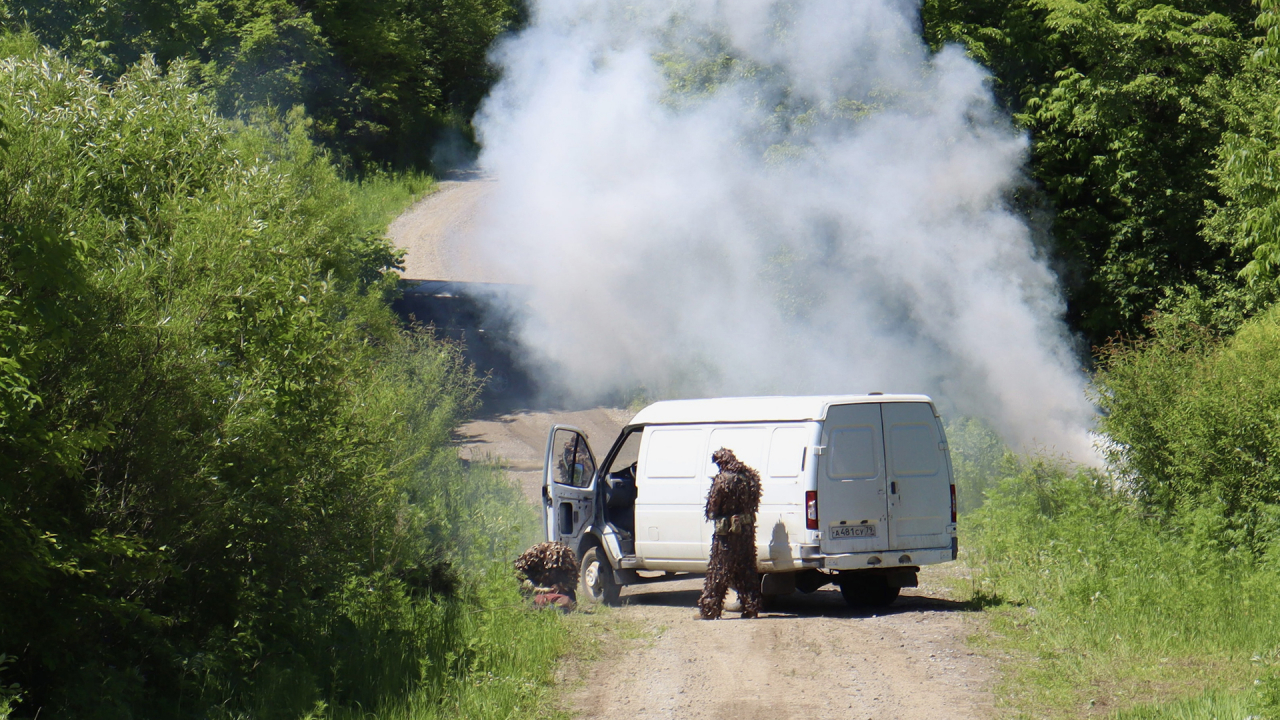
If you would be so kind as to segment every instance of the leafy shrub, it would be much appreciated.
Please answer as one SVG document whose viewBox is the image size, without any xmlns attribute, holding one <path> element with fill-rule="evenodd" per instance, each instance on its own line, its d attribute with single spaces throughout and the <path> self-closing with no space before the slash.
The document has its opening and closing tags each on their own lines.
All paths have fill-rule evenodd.
<svg viewBox="0 0 1280 720">
<path fill-rule="evenodd" d="M 1155 338 L 1141 343 L 1112 345 L 1103 357 L 1103 370 L 1096 379 L 1098 400 L 1105 413 L 1101 428 L 1113 442 L 1109 459 L 1139 498 L 1165 515 L 1221 503 L 1226 521 L 1224 543 L 1247 543 L 1257 553 L 1265 552 L 1276 532 L 1280 497 L 1280 352 L 1280 310 L 1280 305 L 1247 322 L 1229 340 L 1219 343 L 1193 327 L 1157 327 Z"/>
<path fill-rule="evenodd" d="M 961 417 L 947 423 L 946 432 L 957 495 L 957 509 L 960 514 L 967 515 L 982 506 L 987 491 L 1010 472 L 1016 469 L 1016 458 L 992 427 L 979 417 Z"/>
<path fill-rule="evenodd" d="M 450 432 L 473 404 L 478 385 L 458 349 L 421 331 L 403 331 L 386 304 L 395 289 L 394 252 L 325 155 L 312 146 L 301 114 L 270 124 L 230 123 L 218 117 L 212 101 L 188 85 L 188 67 L 178 61 L 167 75 L 145 59 L 108 86 L 22 35 L 0 38 L 0 115 L 6 147 L 0 161 L 0 481 L 0 652 L 17 658 L 2 676 L 20 686 L 17 713 L 80 717 L 297 717 L 320 708 L 375 707 L 425 691 L 436 703 L 461 673 L 486 672 L 488 627 L 471 619 L 510 578 L 466 570 L 482 558 L 509 556 L 522 528 L 537 527 L 531 511 L 501 474 L 463 471 L 449 446 Z"/>
<path fill-rule="evenodd" d="M 1008 602 L 997 616 L 997 625 L 1030 660 L 1011 671 L 1020 701 L 1030 707 L 1070 705 L 1113 692 L 1110 702 L 1150 698 L 1150 687 L 1177 687 L 1180 694 L 1231 689 L 1240 693 L 1255 677 L 1247 659 L 1280 648 L 1280 567 L 1230 543 L 1225 503 L 1186 508 L 1172 518 L 1156 517 L 1097 471 L 1064 467 L 1047 461 L 1029 461 L 987 494 L 987 501 L 962 527 L 981 594 Z M 1168 708 L 1147 716 L 1136 711 L 1133 717 L 1179 717 Z M 1222 703 L 1240 705 L 1234 694 Z M 1206 708 L 1222 704 L 1208 697 Z"/>
<path fill-rule="evenodd" d="M 29 30 L 82 66 L 112 79 L 148 55 L 163 67 L 180 59 L 211 90 L 221 112 L 235 116 L 263 107 L 286 109 L 301 104 L 315 121 L 310 134 L 359 163 L 421 164 L 430 160 L 430 136 L 445 127 L 466 130 L 467 123 L 494 78 L 486 57 L 490 42 L 516 20 L 518 3 L 508 0 L 425 0 L 417 2 L 333 0 L 316 4 L 292 0 L 6 0 L 0 3 L 0 27 Z"/>
</svg>

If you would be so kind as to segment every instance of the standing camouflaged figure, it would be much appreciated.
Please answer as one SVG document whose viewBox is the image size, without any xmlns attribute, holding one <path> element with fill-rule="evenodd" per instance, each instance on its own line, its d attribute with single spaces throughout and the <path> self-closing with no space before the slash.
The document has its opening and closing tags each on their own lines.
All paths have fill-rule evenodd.
<svg viewBox="0 0 1280 720">
<path fill-rule="evenodd" d="M 761 606 L 760 583 L 756 562 L 756 517 L 761 495 L 760 479 L 757 472 L 737 459 L 731 450 L 722 448 L 711 455 L 720 471 L 714 479 L 707 500 L 705 517 L 715 524 L 704 588 L 698 604 L 702 619 L 718 619 L 722 614 L 727 588 L 732 587 L 738 594 L 744 618 L 757 618 Z"/>
</svg>

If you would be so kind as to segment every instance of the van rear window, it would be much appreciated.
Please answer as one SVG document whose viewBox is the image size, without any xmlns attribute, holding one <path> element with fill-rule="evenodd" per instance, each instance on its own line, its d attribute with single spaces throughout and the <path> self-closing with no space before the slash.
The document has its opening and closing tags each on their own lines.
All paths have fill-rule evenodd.
<svg viewBox="0 0 1280 720">
<path fill-rule="evenodd" d="M 893 476 L 925 476 L 937 474 L 940 469 L 940 458 L 939 439 L 933 426 L 924 423 L 894 424 L 889 427 L 888 437 L 892 466 Z"/>
<path fill-rule="evenodd" d="M 872 426 L 835 427 L 830 433 L 830 459 L 827 472 L 829 478 L 835 480 L 876 478 L 879 474 L 878 452 L 876 446 L 877 434 Z"/>
</svg>

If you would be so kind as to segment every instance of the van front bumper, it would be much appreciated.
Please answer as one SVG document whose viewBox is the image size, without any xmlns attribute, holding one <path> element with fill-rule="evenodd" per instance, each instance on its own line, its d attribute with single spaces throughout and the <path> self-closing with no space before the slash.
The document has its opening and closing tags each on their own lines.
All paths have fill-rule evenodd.
<svg viewBox="0 0 1280 720">
<path fill-rule="evenodd" d="M 933 548 L 825 555 L 817 551 L 817 546 L 802 546 L 801 551 L 804 565 L 810 567 L 816 566 L 833 570 L 847 570 L 907 566 L 920 566 L 953 561 L 953 551 L 950 546 Z M 811 548 L 812 554 L 804 552 Z"/>
</svg>

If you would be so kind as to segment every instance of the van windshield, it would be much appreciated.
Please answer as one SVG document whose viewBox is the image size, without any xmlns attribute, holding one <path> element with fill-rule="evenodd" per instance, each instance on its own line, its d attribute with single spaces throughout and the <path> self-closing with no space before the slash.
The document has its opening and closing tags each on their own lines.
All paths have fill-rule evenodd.
<svg viewBox="0 0 1280 720">
<path fill-rule="evenodd" d="M 622 446 L 608 469 L 608 473 L 611 475 L 629 467 L 637 462 L 642 433 L 642 429 L 638 428 L 629 433 L 623 442 Z"/>
</svg>

